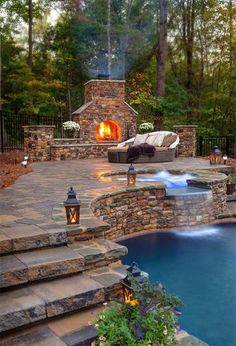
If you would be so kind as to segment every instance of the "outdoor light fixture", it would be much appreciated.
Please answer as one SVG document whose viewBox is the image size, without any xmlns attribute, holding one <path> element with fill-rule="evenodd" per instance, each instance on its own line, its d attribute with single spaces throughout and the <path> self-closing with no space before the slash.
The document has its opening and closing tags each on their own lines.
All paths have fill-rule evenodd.
<svg viewBox="0 0 236 346">
<path fill-rule="evenodd" d="M 222 157 L 222 153 L 220 149 L 219 150 L 218 146 L 214 146 L 211 152 L 209 158 L 211 166 L 212 165 L 220 164 L 221 162 Z"/>
<path fill-rule="evenodd" d="M 126 277 L 124 279 L 120 280 L 121 285 L 122 283 L 123 297 L 124 301 L 126 304 L 135 305 L 137 304 L 137 299 L 135 298 L 134 291 L 134 287 L 132 283 L 132 278 L 139 284 L 143 284 L 143 283 L 146 278 L 146 277 L 145 273 L 141 271 L 136 262 L 133 262 L 126 270 L 128 273 Z"/>
<path fill-rule="evenodd" d="M 68 197 L 66 201 L 64 201 L 65 211 L 66 209 L 67 223 L 68 225 L 79 224 L 80 218 L 80 209 L 81 201 L 76 199 L 76 194 L 72 187 L 70 187 L 70 189 L 67 194 L 68 196 Z"/>
<path fill-rule="evenodd" d="M 24 154 L 24 157 L 22 163 L 21 161 L 21 165 L 25 167 L 26 168 L 28 164 L 29 156 L 28 154 Z"/>
<path fill-rule="evenodd" d="M 223 162 L 225 166 L 227 162 L 227 160 L 228 158 L 226 154 L 224 154 L 223 157 Z"/>
<path fill-rule="evenodd" d="M 131 186 L 136 184 L 136 172 L 134 167 L 132 163 L 129 167 L 128 171 L 127 172 L 127 184 L 128 186 L 132 185 Z"/>
</svg>

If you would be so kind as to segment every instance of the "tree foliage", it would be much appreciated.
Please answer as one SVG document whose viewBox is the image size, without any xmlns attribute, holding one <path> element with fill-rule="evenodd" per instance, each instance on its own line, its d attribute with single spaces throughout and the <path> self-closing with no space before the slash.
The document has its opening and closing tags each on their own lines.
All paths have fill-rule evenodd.
<svg viewBox="0 0 236 346">
<path fill-rule="evenodd" d="M 0 0 L 0 82 L 1 86 L 0 103 L 4 108 L 17 112 L 42 113 L 46 115 L 54 115 L 63 114 L 69 118 L 72 111 L 83 103 L 83 83 L 101 73 L 111 72 L 111 78 L 126 78 L 127 84 L 128 101 L 139 113 L 138 123 L 145 121 L 154 122 L 156 114 L 163 114 L 164 127 L 171 128 L 175 123 L 197 124 L 199 133 L 220 134 L 234 133 L 236 129 L 235 115 L 236 103 L 236 0 L 168 0 L 167 35 L 167 55 L 165 59 L 165 95 L 159 95 L 155 92 L 159 86 L 156 79 L 159 62 L 155 55 L 160 50 L 159 37 L 160 20 L 159 0 L 45 0 L 32 0 L 32 22 L 29 21 L 29 0 Z M 32 50 L 32 64 L 29 64 L 30 43 Z M 29 39 L 29 25 L 32 25 L 32 40 Z"/>
</svg>

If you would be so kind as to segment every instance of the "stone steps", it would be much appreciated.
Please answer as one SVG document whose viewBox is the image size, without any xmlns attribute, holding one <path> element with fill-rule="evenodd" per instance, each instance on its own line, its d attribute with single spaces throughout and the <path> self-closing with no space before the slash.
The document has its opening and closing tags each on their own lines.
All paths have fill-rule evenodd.
<svg viewBox="0 0 236 346">
<path fill-rule="evenodd" d="M 0 288 L 5 288 L 25 284 L 29 282 L 40 280 L 46 280 L 72 274 L 105 266 L 107 266 L 112 263 L 119 261 L 120 257 L 126 255 L 128 251 L 126 247 L 107 240 L 96 240 L 98 241 L 75 242 L 67 246 L 61 247 L 35 250 L 7 255 L 0 257 Z"/>
<path fill-rule="evenodd" d="M 85 265 L 85 270 L 94 269 L 106 266 L 110 264 L 119 260 L 123 256 L 127 255 L 128 251 L 126 247 L 111 241 L 103 239 L 99 239 L 95 241 L 88 241 L 80 242 L 76 241 L 68 245 L 74 252 L 84 257 Z"/>
<path fill-rule="evenodd" d="M 26 225 L 20 224 L 10 228 L 2 228 L 0 231 L 0 254 L 6 254 L 15 253 L 21 251 L 26 251 L 41 248 L 53 246 L 63 245 L 67 243 L 68 239 L 66 230 L 62 228 L 57 227 L 57 225 L 54 225 L 54 228 L 44 229 L 38 226 L 34 225 Z"/>
<path fill-rule="evenodd" d="M 67 247 L 62 247 L 36 250 L 20 253 L 13 255 L 7 255 L 0 257 L 0 288 L 4 288 L 17 285 L 24 284 L 28 282 L 45 279 L 49 279 L 83 271 L 85 268 L 84 257 Z"/>
<path fill-rule="evenodd" d="M 47 282 L 42 282 L 29 285 L 23 288 L 18 288 L 8 292 L 1 293 L 0 326 L 0 334 L 23 326 L 27 326 L 38 321 L 44 321 L 49 318 L 65 314 L 70 312 L 75 311 L 104 302 L 105 298 L 105 293 L 103 285 L 92 279 L 88 275 L 80 273 L 70 277 L 57 279 Z"/>
</svg>

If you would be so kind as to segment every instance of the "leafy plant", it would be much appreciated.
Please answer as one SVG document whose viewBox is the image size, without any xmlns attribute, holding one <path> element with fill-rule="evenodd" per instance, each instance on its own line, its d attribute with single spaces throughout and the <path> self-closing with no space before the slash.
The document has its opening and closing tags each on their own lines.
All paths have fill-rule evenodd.
<svg viewBox="0 0 236 346">
<path fill-rule="evenodd" d="M 139 128 L 139 133 L 148 133 L 154 130 L 154 128 L 153 124 L 149 122 L 144 122 L 146 123 L 142 123 L 140 124 L 138 130 Z"/>
<path fill-rule="evenodd" d="M 231 175 L 228 175 L 226 183 L 229 185 L 232 185 L 230 184 L 235 185 L 236 185 L 236 177 L 230 174 Z"/>
<path fill-rule="evenodd" d="M 96 346 L 142 346 L 177 345 L 175 338 L 175 334 L 178 327 L 177 323 L 179 314 L 177 307 L 183 305 L 177 296 L 169 296 L 161 284 L 157 283 L 153 285 L 147 278 L 142 285 L 131 277 L 132 287 L 137 301 L 136 305 L 127 304 L 118 302 L 112 302 L 111 306 L 98 316 L 95 322 L 95 326 L 97 329 L 98 336 L 95 342 Z"/>
</svg>

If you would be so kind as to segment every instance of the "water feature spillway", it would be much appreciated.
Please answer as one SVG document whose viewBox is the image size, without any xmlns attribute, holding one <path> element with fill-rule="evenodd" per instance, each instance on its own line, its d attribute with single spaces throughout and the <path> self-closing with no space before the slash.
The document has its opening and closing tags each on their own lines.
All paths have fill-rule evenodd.
<svg viewBox="0 0 236 346">
<path fill-rule="evenodd" d="M 236 336 L 235 332 L 236 320 L 236 228 L 236 224 L 226 224 L 224 225 L 205 226 L 191 231 L 173 232 L 149 234 L 125 240 L 120 243 L 128 247 L 129 251 L 128 257 L 124 258 L 123 263 L 129 264 L 133 261 L 137 262 L 142 270 L 149 272 L 152 281 L 161 281 L 167 289 L 168 292 L 180 296 L 186 306 L 182 310 L 181 323 L 182 327 L 192 334 L 207 342 L 211 346 L 231 346 L 236 345 Z"/>
<path fill-rule="evenodd" d="M 194 177 L 194 175 L 186 173 L 182 174 L 172 174 L 167 171 L 161 171 L 153 174 L 144 174 L 146 175 L 138 174 L 137 177 L 137 181 L 146 183 L 147 182 L 160 182 L 166 185 L 167 188 L 178 188 L 187 187 L 188 183 L 186 181 Z M 126 178 L 120 177 L 116 178 L 119 180 L 126 180 Z"/>
<path fill-rule="evenodd" d="M 188 180 L 194 177 L 193 175 L 187 173 L 183 174 L 172 174 L 167 171 L 162 171 L 151 175 L 147 175 L 143 176 L 142 175 L 138 175 L 137 180 L 141 182 L 153 182 L 157 181 L 161 182 L 165 184 L 167 188 L 178 188 L 187 187 L 187 180 Z"/>
</svg>

